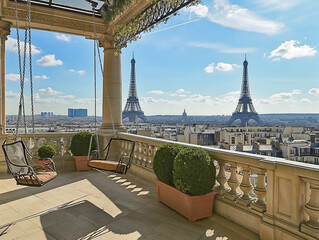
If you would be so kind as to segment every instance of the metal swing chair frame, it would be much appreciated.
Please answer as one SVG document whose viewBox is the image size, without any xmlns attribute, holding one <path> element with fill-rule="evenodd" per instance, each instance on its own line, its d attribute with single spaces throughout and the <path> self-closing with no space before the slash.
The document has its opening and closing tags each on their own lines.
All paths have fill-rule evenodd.
<svg viewBox="0 0 319 240">
<path fill-rule="evenodd" d="M 106 146 L 103 150 L 91 150 L 92 142 L 94 136 L 98 139 L 98 135 L 93 135 L 92 135 L 87 165 L 90 167 L 97 169 L 114 172 L 122 174 L 126 174 L 131 164 L 134 155 L 135 143 L 134 141 L 129 140 L 115 137 L 111 138 Z"/>
<path fill-rule="evenodd" d="M 94 60 L 93 58 L 94 66 L 94 88 L 95 110 L 95 134 L 92 134 L 90 141 L 87 166 L 92 168 L 101 170 L 114 172 L 122 174 L 126 174 L 129 168 L 130 168 L 131 162 L 134 156 L 135 142 L 130 140 L 116 137 L 116 131 L 114 125 L 113 117 L 110 105 L 109 106 L 113 132 L 114 137 L 111 138 L 104 149 L 100 150 L 99 145 L 99 137 L 97 131 L 97 121 L 96 117 L 97 101 L 97 93 L 96 74 L 97 76 L 96 66 L 97 64 L 96 57 L 98 54 L 100 69 L 103 77 L 104 68 L 103 67 L 98 44 L 96 32 L 95 19 L 96 3 L 93 1 L 85 0 L 91 3 L 93 13 L 94 39 Z M 92 149 L 92 145 L 94 140 L 94 136 L 97 144 L 97 150 Z M 106 95 L 108 104 L 110 104 L 108 95 Z"/>
<path fill-rule="evenodd" d="M 47 183 L 56 177 L 57 174 L 54 161 L 50 158 L 39 158 L 33 155 L 25 145 L 25 143 L 20 139 L 18 139 L 19 123 L 23 115 L 25 134 L 27 133 L 25 117 L 24 94 L 23 96 L 24 88 L 25 74 L 27 37 L 29 37 L 29 53 L 30 75 L 31 101 L 32 123 L 34 135 L 34 118 L 33 95 L 32 68 L 31 38 L 31 29 L 30 25 L 31 19 L 31 4 L 30 0 L 27 0 L 27 14 L 24 46 L 23 67 L 21 63 L 21 55 L 19 33 L 18 16 L 17 4 L 16 7 L 17 40 L 19 61 L 20 81 L 20 89 L 21 87 L 20 97 L 18 117 L 16 131 L 16 136 L 12 139 L 8 137 L 5 140 L 2 145 L 3 150 L 8 169 L 15 179 L 18 185 L 36 186 L 39 187 Z M 28 159 L 33 162 L 33 159 L 37 159 L 41 166 L 31 166 L 28 161 Z M 8 140 L 12 140 L 12 142 L 8 142 Z M 15 0 L 16 5 L 18 0 Z"/>
</svg>

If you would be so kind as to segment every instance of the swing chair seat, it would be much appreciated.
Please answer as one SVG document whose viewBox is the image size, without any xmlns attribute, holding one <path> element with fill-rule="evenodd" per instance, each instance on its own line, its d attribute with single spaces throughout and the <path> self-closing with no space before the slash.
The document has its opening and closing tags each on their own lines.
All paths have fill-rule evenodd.
<svg viewBox="0 0 319 240">
<path fill-rule="evenodd" d="M 21 176 L 17 178 L 16 179 L 17 184 L 20 185 L 37 186 L 41 186 L 47 183 L 53 179 L 57 176 L 57 173 L 55 172 L 39 172 L 35 174 L 35 177 L 32 175 Z"/>
<path fill-rule="evenodd" d="M 106 147 L 102 151 L 96 150 L 90 151 L 90 159 L 87 164 L 90 167 L 102 170 L 115 172 L 125 174 L 130 167 L 131 161 L 133 157 L 133 154 L 135 146 L 135 142 L 130 140 L 118 138 L 111 138 Z M 101 157 L 105 152 L 105 156 L 103 158 Z"/>
<path fill-rule="evenodd" d="M 101 160 L 91 160 L 90 162 L 89 160 L 88 166 L 94 168 L 102 170 L 118 172 L 123 173 L 126 171 L 127 166 L 125 163 L 121 163 L 113 161 Z"/>
</svg>

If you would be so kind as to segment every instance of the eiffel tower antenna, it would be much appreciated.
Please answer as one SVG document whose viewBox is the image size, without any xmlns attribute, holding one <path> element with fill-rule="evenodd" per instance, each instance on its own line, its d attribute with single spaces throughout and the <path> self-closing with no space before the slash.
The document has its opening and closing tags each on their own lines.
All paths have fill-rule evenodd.
<svg viewBox="0 0 319 240">
<path fill-rule="evenodd" d="M 241 93 L 237 106 L 230 119 L 228 120 L 227 125 L 231 125 L 235 120 L 239 119 L 241 122 L 241 126 L 248 126 L 248 121 L 251 119 L 255 120 L 256 122 L 260 124 L 262 123 L 257 112 L 256 111 L 253 105 L 252 100 L 250 94 L 248 78 L 248 62 L 246 59 L 246 53 L 245 56 L 245 60 L 243 63 L 244 68 L 243 69 L 243 73 L 242 86 Z"/>
<path fill-rule="evenodd" d="M 139 118 L 140 119 L 144 122 L 146 122 L 146 118 L 143 111 L 141 109 L 137 95 L 136 81 L 135 68 L 135 64 L 136 62 L 134 58 L 134 51 L 133 53 L 131 63 L 131 70 L 130 83 L 129 92 L 126 104 L 124 110 L 122 114 L 123 119 L 128 118 L 130 122 L 134 122 L 135 120 Z"/>
</svg>

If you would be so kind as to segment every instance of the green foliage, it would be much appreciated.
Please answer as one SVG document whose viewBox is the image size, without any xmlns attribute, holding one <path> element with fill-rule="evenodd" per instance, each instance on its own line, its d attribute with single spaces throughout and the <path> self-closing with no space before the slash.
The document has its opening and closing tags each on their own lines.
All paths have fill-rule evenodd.
<svg viewBox="0 0 319 240">
<path fill-rule="evenodd" d="M 71 145 L 71 151 L 74 156 L 87 156 L 89 151 L 90 140 L 92 135 L 90 132 L 86 131 L 76 133 L 72 138 Z M 91 151 L 92 150 L 95 150 L 97 146 L 95 138 L 93 138 Z"/>
<path fill-rule="evenodd" d="M 176 156 L 180 151 L 183 147 L 177 144 L 167 143 L 169 144 L 165 144 L 156 151 L 153 161 L 153 168 L 158 180 L 167 184 L 173 186 L 173 168 L 174 160 Z"/>
<path fill-rule="evenodd" d="M 213 161 L 205 150 L 199 148 L 191 147 L 183 148 L 176 157 L 174 163 L 173 174 L 174 178 L 174 184 L 177 189 L 182 192 L 193 196 L 206 194 L 212 191 L 212 189 L 215 183 L 216 171 Z"/>
<path fill-rule="evenodd" d="M 51 158 L 55 155 L 56 151 L 54 147 L 54 146 L 51 145 L 46 143 L 46 144 L 43 145 L 39 147 L 38 152 L 38 156 L 41 158 Z"/>
</svg>

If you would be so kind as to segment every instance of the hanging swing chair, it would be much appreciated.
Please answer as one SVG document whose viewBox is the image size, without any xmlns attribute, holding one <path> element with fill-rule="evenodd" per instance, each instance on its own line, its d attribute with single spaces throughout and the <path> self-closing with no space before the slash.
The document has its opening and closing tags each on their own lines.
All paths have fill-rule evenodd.
<svg viewBox="0 0 319 240">
<path fill-rule="evenodd" d="M 102 170 L 125 174 L 130 167 L 133 156 L 135 146 L 135 142 L 130 140 L 118 138 L 111 138 L 106 147 L 102 150 L 94 150 L 90 152 L 90 156 L 87 165 L 90 167 Z"/>
<path fill-rule="evenodd" d="M 116 131 L 114 125 L 113 117 L 110 104 L 109 98 L 107 94 L 106 95 L 109 106 L 110 111 L 110 115 L 112 123 L 113 133 L 114 137 L 111 138 L 106 146 L 103 150 L 99 150 L 99 138 L 97 132 L 97 116 L 96 111 L 97 107 L 97 101 L 96 72 L 96 57 L 98 54 L 99 63 L 101 72 L 103 77 L 103 69 L 102 62 L 97 39 L 95 20 L 95 14 L 97 10 L 96 8 L 97 4 L 93 1 L 85 0 L 91 4 L 93 13 L 94 39 L 94 57 L 93 61 L 94 65 L 94 88 L 95 110 L 95 133 L 91 137 L 90 145 L 88 155 L 88 160 L 87 165 L 92 168 L 101 170 L 114 172 L 124 174 L 126 174 L 130 167 L 131 163 L 134 153 L 135 146 L 135 142 L 130 140 L 119 138 L 116 137 Z M 93 139 L 95 137 L 97 142 L 98 150 L 91 150 Z M 105 4 L 110 4 L 108 0 Z"/>
<path fill-rule="evenodd" d="M 16 140 L 11 143 L 7 143 L 8 137 L 1 146 L 4 152 L 6 162 L 9 170 L 15 179 L 18 185 L 37 186 L 41 186 L 47 183 L 53 179 L 57 176 L 55 165 L 51 158 L 46 158 L 44 159 L 35 157 L 26 147 L 22 140 Z M 36 158 L 43 166 L 36 166 L 32 167 L 27 160 L 29 159 L 33 162 Z"/>
<path fill-rule="evenodd" d="M 19 33 L 18 17 L 17 4 L 17 0 L 15 0 L 16 8 L 16 23 L 19 64 L 20 78 L 20 87 L 21 89 L 17 123 L 16 130 L 16 135 L 14 139 L 6 138 L 2 145 L 3 150 L 8 169 L 15 179 L 18 185 L 37 186 L 41 186 L 55 178 L 57 175 L 56 169 L 53 160 L 49 158 L 43 159 L 35 157 L 25 145 L 23 141 L 18 138 L 19 126 L 20 121 L 24 121 L 25 134 L 27 134 L 24 99 L 24 90 L 25 72 L 27 37 L 29 38 L 29 61 L 31 97 L 31 104 L 32 120 L 33 134 L 35 139 L 34 122 L 33 93 L 32 70 L 31 36 L 31 29 L 30 25 L 31 19 L 31 4 L 30 0 L 27 0 L 27 16 L 26 23 L 24 47 L 23 64 L 21 62 L 21 57 Z M 28 160 L 33 163 L 34 159 L 38 159 L 42 166 L 34 166 L 30 165 Z"/>
</svg>

